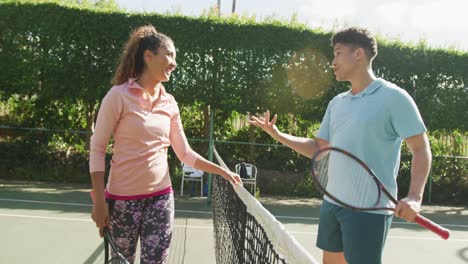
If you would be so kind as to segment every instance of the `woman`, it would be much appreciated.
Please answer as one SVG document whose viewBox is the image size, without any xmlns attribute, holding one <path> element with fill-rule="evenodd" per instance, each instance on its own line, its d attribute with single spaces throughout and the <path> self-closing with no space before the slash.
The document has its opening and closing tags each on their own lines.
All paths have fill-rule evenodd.
<svg viewBox="0 0 468 264">
<path fill-rule="evenodd" d="M 99 111 L 94 134 L 91 139 L 90 158 L 90 168 L 95 202 L 92 212 L 92 217 L 102 237 L 103 227 L 108 225 L 111 235 L 117 243 L 122 254 L 132 263 L 135 259 L 135 254 L 138 237 L 141 241 L 141 263 L 167 263 L 174 216 L 174 200 L 167 160 L 167 149 L 171 145 L 179 159 L 184 163 L 200 170 L 220 175 L 235 184 L 242 182 L 238 175 L 204 159 L 190 148 L 184 133 L 177 104 L 173 96 L 166 92 L 161 82 L 169 81 L 172 72 L 176 67 L 176 53 L 173 41 L 167 36 L 156 31 L 153 26 L 144 26 L 135 30 L 131 35 L 122 53 L 113 81 L 114 85 L 104 98 Z M 105 155 L 109 140 L 112 135 L 114 139 L 113 154 L 108 183 L 104 188 Z M 110 204 L 106 204 L 106 197 Z"/>
</svg>

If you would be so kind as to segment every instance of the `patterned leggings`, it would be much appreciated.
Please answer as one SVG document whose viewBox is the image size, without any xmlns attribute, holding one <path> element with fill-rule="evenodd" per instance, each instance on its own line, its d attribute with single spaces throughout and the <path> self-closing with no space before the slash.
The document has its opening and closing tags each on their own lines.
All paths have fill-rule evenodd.
<svg viewBox="0 0 468 264">
<path fill-rule="evenodd" d="M 168 262 L 169 248 L 172 235 L 172 230 L 174 219 L 174 197 L 172 193 L 162 195 L 148 198 L 133 200 L 113 200 L 109 202 L 110 216 L 110 232 L 123 256 L 132 264 L 135 260 L 135 255 L 138 237 L 140 237 L 141 255 L 141 264 L 162 264 Z M 116 255 L 112 251 L 112 256 Z"/>
</svg>

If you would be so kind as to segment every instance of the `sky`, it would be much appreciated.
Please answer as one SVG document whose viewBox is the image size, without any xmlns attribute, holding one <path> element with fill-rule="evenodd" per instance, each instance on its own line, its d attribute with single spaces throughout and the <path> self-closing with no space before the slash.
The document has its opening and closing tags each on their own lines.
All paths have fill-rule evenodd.
<svg viewBox="0 0 468 264">
<path fill-rule="evenodd" d="M 255 15 L 258 20 L 274 16 L 283 19 L 290 20 L 293 15 L 297 15 L 297 20 L 313 29 L 318 28 L 333 31 L 346 26 L 359 26 L 368 28 L 373 33 L 390 40 L 398 39 L 404 42 L 417 43 L 423 40 L 431 47 L 440 48 L 453 48 L 468 51 L 468 0 L 236 0 L 236 13 L 243 15 Z M 217 0 L 116 0 L 121 7 L 130 11 L 163 13 L 170 12 L 176 12 L 192 16 L 198 16 L 204 11 L 217 4 Z M 221 0 L 221 15 L 231 15 L 232 0 Z"/>
</svg>

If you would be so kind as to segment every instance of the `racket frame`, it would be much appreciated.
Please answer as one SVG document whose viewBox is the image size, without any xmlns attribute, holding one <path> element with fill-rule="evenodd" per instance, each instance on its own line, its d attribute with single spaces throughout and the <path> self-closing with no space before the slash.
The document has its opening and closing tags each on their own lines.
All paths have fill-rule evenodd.
<svg viewBox="0 0 468 264">
<path fill-rule="evenodd" d="M 358 163 L 368 172 L 369 176 L 373 178 L 377 185 L 379 194 L 378 193 L 378 198 L 375 204 L 379 204 L 381 197 L 381 192 L 383 192 L 386 197 L 396 206 L 398 203 L 397 199 L 390 194 L 390 193 L 381 182 L 376 175 L 373 170 L 368 167 L 366 163 L 349 152 L 345 150 L 335 147 L 327 147 L 321 149 L 314 154 L 312 158 L 311 169 L 312 178 L 316 186 L 323 195 L 325 195 L 340 205 L 359 211 L 368 211 L 385 210 L 394 211 L 396 208 L 386 207 L 368 207 L 364 208 L 353 206 L 342 201 L 337 198 L 333 195 L 328 192 L 322 185 L 317 176 L 314 166 L 319 160 L 318 158 L 324 153 L 328 151 L 334 151 L 339 152 L 344 155 L 352 159 Z M 422 226 L 435 233 L 444 239 L 448 239 L 450 235 L 450 231 L 447 229 L 435 223 L 421 215 L 417 214 L 414 220 L 414 222 Z"/>
<path fill-rule="evenodd" d="M 354 206 L 340 200 L 326 190 L 322 185 L 318 179 L 317 175 L 315 171 L 314 166 L 319 160 L 317 158 L 327 151 L 336 151 L 352 159 L 358 163 L 367 171 L 369 176 L 374 180 L 378 189 L 378 193 L 376 201 L 374 205 L 378 204 L 381 198 L 382 191 L 395 205 L 399 202 L 389 193 L 373 171 L 361 160 L 349 152 L 335 147 L 327 147 L 321 149 L 317 152 L 316 152 L 312 158 L 312 166 L 311 170 L 312 178 L 314 182 L 319 189 L 322 194 L 330 198 L 337 203 L 343 206 L 350 208 L 354 210 L 364 211 L 368 211 L 385 210 L 394 211 L 394 208 L 388 207 L 360 207 Z"/>
<path fill-rule="evenodd" d="M 103 228 L 103 231 L 105 240 L 108 242 L 112 249 L 117 255 L 116 257 L 120 259 L 121 262 L 125 264 L 129 264 L 129 263 L 125 258 L 119 251 L 114 240 L 113 239 L 107 226 Z M 115 257 L 110 260 L 105 263 L 111 263 L 115 258 Z"/>
</svg>

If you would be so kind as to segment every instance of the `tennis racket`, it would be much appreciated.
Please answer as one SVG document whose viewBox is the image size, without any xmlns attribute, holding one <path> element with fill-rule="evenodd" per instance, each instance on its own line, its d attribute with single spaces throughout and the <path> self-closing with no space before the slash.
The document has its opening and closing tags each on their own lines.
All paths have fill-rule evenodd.
<svg viewBox="0 0 468 264">
<path fill-rule="evenodd" d="M 130 264 L 125 258 L 119 251 L 107 227 L 103 228 L 105 242 L 109 243 L 112 249 L 116 254 L 116 256 L 108 261 L 108 257 L 106 257 L 105 262 L 107 264 Z"/>
<path fill-rule="evenodd" d="M 117 247 L 115 242 L 113 239 L 107 226 L 103 229 L 104 238 L 105 256 L 104 262 L 105 260 L 105 264 L 130 264 L 120 252 Z M 108 247 L 109 243 L 114 252 L 117 253 L 115 257 L 109 260 L 109 256 L 108 254 L 109 252 Z M 91 190 L 90 195 L 91 197 L 94 204 L 94 194 Z"/>
<path fill-rule="evenodd" d="M 320 191 L 324 196 L 328 197 L 338 204 L 355 210 L 366 211 L 387 210 L 394 211 L 395 207 L 398 202 L 394 196 L 388 191 L 375 174 L 364 162 L 352 154 L 344 150 L 334 147 L 329 147 L 319 150 L 312 158 L 312 167 L 311 171 L 313 180 Z M 448 239 L 449 235 L 449 230 L 418 214 L 417 215 L 414 222 L 435 233 L 444 239 Z"/>
</svg>

